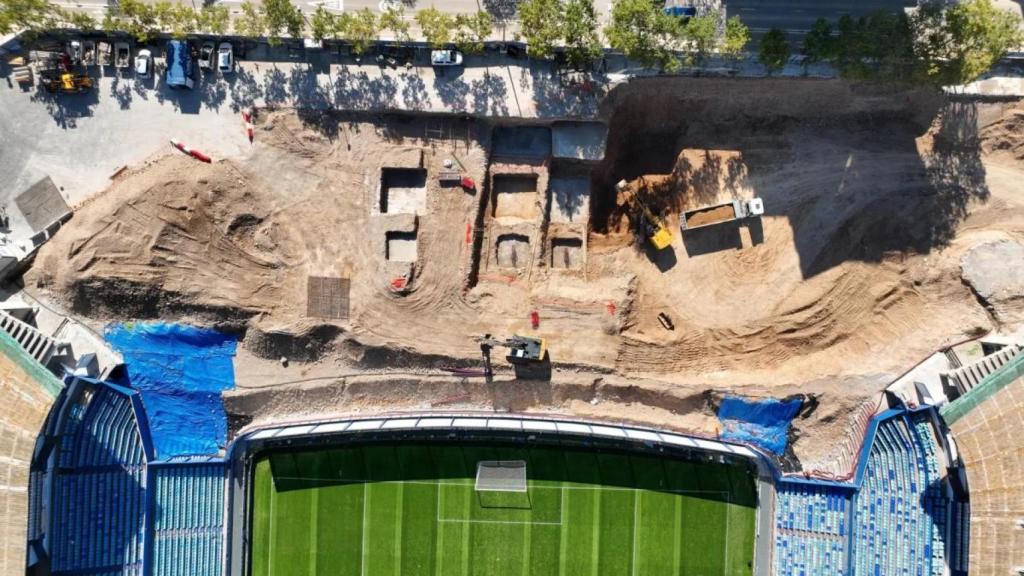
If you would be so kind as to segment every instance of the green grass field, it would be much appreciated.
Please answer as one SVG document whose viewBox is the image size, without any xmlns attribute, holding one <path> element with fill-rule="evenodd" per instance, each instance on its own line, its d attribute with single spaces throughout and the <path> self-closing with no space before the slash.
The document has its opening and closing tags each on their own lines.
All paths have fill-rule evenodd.
<svg viewBox="0 0 1024 576">
<path fill-rule="evenodd" d="M 751 574 L 756 514 L 754 481 L 743 466 L 687 462 L 636 455 L 557 448 L 465 445 L 439 443 L 360 447 L 271 454 L 258 460 L 254 472 L 251 546 L 252 576 L 343 575 L 378 576 L 435 575 L 469 576 L 688 575 L 710 576 Z M 474 481 L 478 462 L 486 460 L 525 460 L 529 487 L 527 494 L 476 492 Z"/>
</svg>

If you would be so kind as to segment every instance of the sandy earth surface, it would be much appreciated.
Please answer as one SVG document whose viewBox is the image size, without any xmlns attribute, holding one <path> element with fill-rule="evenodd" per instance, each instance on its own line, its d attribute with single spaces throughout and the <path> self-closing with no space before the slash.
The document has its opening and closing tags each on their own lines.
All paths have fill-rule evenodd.
<svg viewBox="0 0 1024 576">
<path fill-rule="evenodd" d="M 175 154 L 134 167 L 77 212 L 71 223 L 41 251 L 26 280 L 27 288 L 93 320 L 158 318 L 191 321 L 236 330 L 244 335 L 230 407 L 245 420 L 430 407 L 557 411 L 715 433 L 714 400 L 729 389 L 756 395 L 817 394 L 821 404 L 811 419 L 796 422 L 797 456 L 812 461 L 823 456 L 806 437 L 843 435 L 858 406 L 875 401 L 878 389 L 938 347 L 999 326 L 960 277 L 964 252 L 983 241 L 1024 239 L 1022 104 L 947 103 L 921 92 L 886 92 L 836 81 L 655 79 L 618 87 L 602 104 L 609 131 L 606 159 L 595 166 L 553 164 L 547 160 L 491 157 L 492 124 L 477 120 L 263 112 L 251 157 L 205 165 Z M 552 381 L 489 387 L 479 380 L 438 376 L 442 368 L 480 366 L 476 335 L 536 334 L 549 342 Z M 654 212 L 666 212 L 674 243 L 660 254 L 635 239 L 627 212 L 613 190 L 619 178 L 631 182 Z M 756 197 L 764 199 L 765 216 L 680 232 L 680 212 L 723 201 Z M 351 279 L 348 318 L 326 319 L 307 315 L 307 280 L 311 275 Z M 590 178 L 584 218 L 550 217 L 549 179 Z M 389 202 L 382 202 L 382 167 L 407 169 Z M 440 182 L 440 174 L 454 170 L 476 181 L 475 191 Z M 673 330 L 658 321 L 659 312 L 671 318 Z"/>
</svg>

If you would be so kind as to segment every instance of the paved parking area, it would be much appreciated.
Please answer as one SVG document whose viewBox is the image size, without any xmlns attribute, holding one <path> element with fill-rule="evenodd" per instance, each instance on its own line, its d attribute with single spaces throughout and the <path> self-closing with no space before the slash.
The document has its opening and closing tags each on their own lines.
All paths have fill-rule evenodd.
<svg viewBox="0 0 1024 576">
<path fill-rule="evenodd" d="M 127 71 L 93 70 L 97 88 L 88 94 L 50 95 L 41 90 L 21 91 L 0 63 L 0 131 L 4 136 L 0 152 L 0 203 L 8 201 L 43 176 L 51 176 L 71 205 L 106 187 L 110 176 L 123 165 L 137 165 L 154 154 L 170 149 L 169 138 L 177 138 L 217 158 L 247 155 L 250 149 L 240 112 L 244 107 L 269 105 L 377 111 L 461 112 L 477 115 L 529 117 L 592 117 L 597 111 L 597 90 L 556 74 L 544 65 L 479 57 L 466 67 L 441 71 L 426 67 L 380 67 L 375 64 L 334 63 L 326 54 L 310 63 L 239 61 L 239 69 L 233 76 L 204 75 L 193 91 L 174 91 L 163 85 L 159 60 L 155 79 L 140 80 Z"/>
</svg>

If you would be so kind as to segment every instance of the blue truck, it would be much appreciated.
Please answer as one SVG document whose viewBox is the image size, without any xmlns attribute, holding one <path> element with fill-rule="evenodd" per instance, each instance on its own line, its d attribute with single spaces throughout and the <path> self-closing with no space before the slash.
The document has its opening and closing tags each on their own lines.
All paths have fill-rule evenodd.
<svg viewBox="0 0 1024 576">
<path fill-rule="evenodd" d="M 172 40 L 167 43 L 166 62 L 166 83 L 171 89 L 185 88 L 190 89 L 194 88 L 195 64 L 190 47 L 187 42 L 179 40 Z"/>
</svg>

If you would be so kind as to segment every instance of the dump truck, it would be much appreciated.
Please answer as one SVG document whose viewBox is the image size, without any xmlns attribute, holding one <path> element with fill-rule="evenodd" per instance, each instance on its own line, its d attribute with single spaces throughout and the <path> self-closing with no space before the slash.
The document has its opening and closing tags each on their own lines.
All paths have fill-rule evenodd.
<svg viewBox="0 0 1024 576">
<path fill-rule="evenodd" d="M 749 200 L 736 199 L 718 204 L 706 206 L 684 212 L 680 220 L 681 230 L 691 230 L 744 218 L 760 216 L 764 213 L 763 201 L 759 198 L 753 198 Z"/>
<path fill-rule="evenodd" d="M 661 250 L 669 246 L 672 241 L 672 235 L 664 218 L 653 213 L 638 195 L 635 189 L 631 188 L 626 180 L 620 180 L 616 185 L 616 190 L 622 194 L 623 203 L 629 208 L 633 218 L 640 218 L 639 229 L 655 249 Z"/>
</svg>

